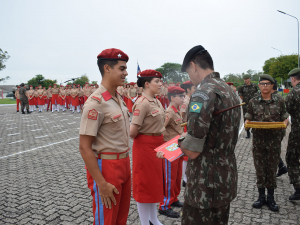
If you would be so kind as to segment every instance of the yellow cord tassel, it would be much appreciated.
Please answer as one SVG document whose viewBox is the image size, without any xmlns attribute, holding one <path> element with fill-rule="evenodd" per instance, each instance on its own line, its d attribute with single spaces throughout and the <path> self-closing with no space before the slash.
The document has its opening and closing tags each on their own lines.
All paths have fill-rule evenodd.
<svg viewBox="0 0 300 225">
<path fill-rule="evenodd" d="M 246 129 L 252 128 L 257 129 L 286 129 L 286 126 L 284 122 L 248 122 L 245 126 Z"/>
</svg>

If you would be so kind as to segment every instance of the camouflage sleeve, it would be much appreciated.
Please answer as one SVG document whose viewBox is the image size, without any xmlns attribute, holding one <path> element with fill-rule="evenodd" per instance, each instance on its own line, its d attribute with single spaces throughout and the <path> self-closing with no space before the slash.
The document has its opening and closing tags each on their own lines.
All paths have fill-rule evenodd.
<svg viewBox="0 0 300 225">
<path fill-rule="evenodd" d="M 188 117 L 187 134 L 185 139 L 182 143 L 182 146 L 186 149 L 195 152 L 202 153 L 203 149 L 207 134 L 208 134 L 211 121 L 213 112 L 215 108 L 216 94 L 212 92 L 207 93 L 200 91 L 196 91 L 192 96 L 190 101 L 188 113 L 189 113 Z"/>
<path fill-rule="evenodd" d="M 243 86 L 240 86 L 238 89 L 238 94 L 239 96 L 243 96 Z"/>
<path fill-rule="evenodd" d="M 251 121 L 253 120 L 253 102 L 251 99 L 248 105 L 248 109 L 246 114 L 245 115 L 245 119 L 247 119 Z"/>
<path fill-rule="evenodd" d="M 280 111 L 281 119 L 280 117 L 281 121 L 283 121 L 289 117 L 289 115 L 286 110 L 285 103 L 283 99 L 280 99 L 280 103 L 281 113 Z"/>
<path fill-rule="evenodd" d="M 292 103 L 293 95 L 293 91 L 289 92 L 285 99 L 286 109 L 288 113 L 291 113 L 292 109 Z"/>
</svg>

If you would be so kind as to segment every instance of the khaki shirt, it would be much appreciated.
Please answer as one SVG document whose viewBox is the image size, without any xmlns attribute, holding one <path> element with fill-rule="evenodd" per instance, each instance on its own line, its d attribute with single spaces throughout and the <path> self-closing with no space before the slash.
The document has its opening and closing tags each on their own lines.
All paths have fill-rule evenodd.
<svg viewBox="0 0 300 225">
<path fill-rule="evenodd" d="M 84 94 L 81 88 L 78 88 L 78 96 L 80 97 L 84 96 Z"/>
<path fill-rule="evenodd" d="M 76 95 L 78 95 L 79 90 L 77 89 L 72 89 L 70 90 L 70 94 L 72 97 L 76 97 Z"/>
<path fill-rule="evenodd" d="M 34 90 L 28 90 L 27 93 L 29 98 L 32 98 L 34 94 Z"/>
<path fill-rule="evenodd" d="M 34 97 L 38 97 L 38 93 L 35 89 L 33 93 Z"/>
<path fill-rule="evenodd" d="M 51 94 L 58 94 L 59 93 L 59 89 L 57 88 L 52 88 L 51 90 Z"/>
<path fill-rule="evenodd" d="M 128 91 L 129 96 L 132 97 L 136 97 L 136 94 L 137 92 L 135 88 L 130 89 L 132 88 L 130 88 Z"/>
<path fill-rule="evenodd" d="M 164 137 L 164 141 L 168 141 L 175 137 L 175 136 L 180 135 L 183 133 L 183 127 L 181 127 L 182 119 L 182 118 L 178 109 L 171 103 L 167 109 L 166 112 L 166 116 L 164 125 L 165 129 L 165 130 L 163 133 Z"/>
<path fill-rule="evenodd" d="M 15 95 L 16 99 L 20 99 L 20 97 L 19 90 L 16 90 Z"/>
<path fill-rule="evenodd" d="M 47 90 L 48 98 L 51 98 L 52 96 L 51 90 L 53 89 L 49 90 L 50 89 Z"/>
<path fill-rule="evenodd" d="M 38 89 L 37 91 L 38 97 L 43 96 L 44 90 L 42 89 Z"/>
<path fill-rule="evenodd" d="M 126 151 L 129 149 L 129 118 L 130 116 L 128 110 L 119 94 L 115 93 L 117 97 L 111 95 L 104 86 L 100 83 L 100 87 L 88 98 L 83 107 L 79 135 L 85 135 L 94 136 L 96 137 L 92 146 L 93 151 L 97 154 L 100 152 L 116 152 L 118 153 Z"/>
<path fill-rule="evenodd" d="M 117 92 L 121 95 L 123 95 L 123 88 L 124 87 L 120 86 L 118 87 L 117 88 Z"/>
<path fill-rule="evenodd" d="M 66 95 L 66 90 L 61 89 L 60 92 L 60 96 L 61 96 L 65 97 Z"/>
<path fill-rule="evenodd" d="M 147 94 L 143 93 L 141 97 L 137 99 L 137 100 L 132 109 L 133 113 L 133 115 L 131 123 L 140 126 L 139 131 L 139 133 L 162 133 L 165 129 L 163 123 L 164 125 L 165 117 L 165 113 L 163 108 L 160 102 L 155 98 L 151 97 Z"/>
<path fill-rule="evenodd" d="M 96 88 L 92 87 L 94 88 L 90 88 L 90 93 L 91 95 L 94 91 L 95 93 Z"/>
<path fill-rule="evenodd" d="M 189 97 L 186 95 L 184 99 L 184 101 L 180 108 L 180 113 L 185 113 L 184 117 L 183 118 L 183 122 L 187 122 L 187 118 L 188 110 L 189 109 L 188 106 L 190 101 L 190 97 Z"/>
</svg>

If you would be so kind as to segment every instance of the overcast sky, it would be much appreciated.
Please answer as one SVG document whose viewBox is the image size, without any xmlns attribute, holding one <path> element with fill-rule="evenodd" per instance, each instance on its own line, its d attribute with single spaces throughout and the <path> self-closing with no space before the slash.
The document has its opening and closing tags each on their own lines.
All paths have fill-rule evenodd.
<svg viewBox="0 0 300 225">
<path fill-rule="evenodd" d="M 37 74 L 41 74 L 50 79 L 57 79 L 58 83 L 64 82 L 70 78 L 78 77 L 86 73 L 90 80 L 101 81 L 101 76 L 96 63 L 98 53 L 107 48 L 119 48 L 129 55 L 128 70 L 128 81 L 136 81 L 137 59 L 142 70 L 157 68 L 167 62 L 181 63 L 187 51 L 194 46 L 201 44 L 209 51 L 214 61 L 215 69 L 223 76 L 229 73 L 240 73 L 245 72 L 249 69 L 262 71 L 263 62 L 269 58 L 280 56 L 280 52 L 273 49 L 271 47 L 281 50 L 283 54 L 297 53 L 297 20 L 276 11 L 280 10 L 300 18 L 300 0 L 217 0 L 188 0 L 182 1 L 172 0 L 152 0 L 148 1 L 126 0 L 103 1 L 99 0 L 53 0 L 49 1 L 33 0 L 0 0 L 0 48 L 8 52 L 11 57 L 6 63 L 7 68 L 0 72 L 0 77 L 11 76 L 10 80 L 3 84 L 18 84 L 26 82 Z"/>
</svg>

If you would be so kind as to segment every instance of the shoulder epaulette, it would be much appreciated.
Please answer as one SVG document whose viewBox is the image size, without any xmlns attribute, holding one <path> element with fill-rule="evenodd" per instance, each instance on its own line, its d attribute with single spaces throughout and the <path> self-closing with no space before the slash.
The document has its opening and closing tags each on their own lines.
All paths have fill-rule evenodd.
<svg viewBox="0 0 300 225">
<path fill-rule="evenodd" d="M 99 102 L 100 104 L 101 102 L 101 98 L 94 96 L 91 97 L 91 98 Z"/>
</svg>

